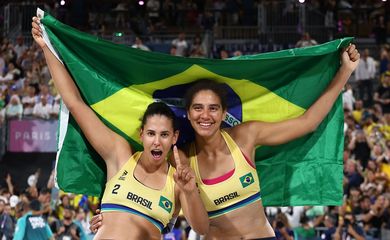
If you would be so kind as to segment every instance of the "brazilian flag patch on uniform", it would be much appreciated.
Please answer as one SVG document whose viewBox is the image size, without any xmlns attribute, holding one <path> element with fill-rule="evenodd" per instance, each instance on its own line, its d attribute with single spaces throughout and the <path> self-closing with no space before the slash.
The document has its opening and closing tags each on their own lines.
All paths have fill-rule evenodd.
<svg viewBox="0 0 390 240">
<path fill-rule="evenodd" d="M 252 184 L 254 181 L 253 175 L 250 173 L 249 173 L 245 175 L 241 177 L 240 176 L 240 181 L 241 183 L 243 188 L 244 188 Z"/>
<path fill-rule="evenodd" d="M 169 213 L 171 212 L 172 208 L 172 202 L 166 198 L 162 196 L 160 196 L 159 206 L 161 207 Z"/>
</svg>

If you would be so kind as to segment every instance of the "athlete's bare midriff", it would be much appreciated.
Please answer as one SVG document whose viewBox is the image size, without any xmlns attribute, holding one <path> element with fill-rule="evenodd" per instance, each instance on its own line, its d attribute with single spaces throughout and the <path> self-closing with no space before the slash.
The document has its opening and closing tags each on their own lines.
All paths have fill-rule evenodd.
<svg viewBox="0 0 390 240">
<path fill-rule="evenodd" d="M 274 237 L 274 232 L 272 228 L 265 217 L 264 210 L 262 206 L 261 201 L 257 201 L 246 206 L 210 220 L 210 228 L 207 236 L 206 237 L 207 240 L 224 239 L 224 240 L 249 239 L 270 237 Z"/>
<path fill-rule="evenodd" d="M 122 212 L 105 212 L 101 214 L 103 215 L 102 225 L 99 229 L 94 239 L 95 240 L 112 239 L 125 240 L 137 240 L 142 239 L 149 240 L 160 240 L 161 236 L 160 232 L 157 227 L 147 220 L 139 216 L 133 214 Z"/>
</svg>

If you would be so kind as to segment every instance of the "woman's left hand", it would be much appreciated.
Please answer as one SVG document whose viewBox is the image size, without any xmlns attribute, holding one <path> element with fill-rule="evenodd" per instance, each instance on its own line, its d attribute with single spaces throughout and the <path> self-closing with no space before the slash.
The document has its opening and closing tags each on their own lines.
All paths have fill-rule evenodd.
<svg viewBox="0 0 390 240">
<path fill-rule="evenodd" d="M 195 175 L 193 171 L 188 164 L 184 164 L 182 163 L 176 146 L 174 146 L 173 150 L 175 162 L 176 162 L 176 171 L 174 174 L 174 179 L 176 183 L 180 189 L 181 190 L 185 192 L 191 192 L 197 189 L 196 187 L 195 180 Z"/>
</svg>

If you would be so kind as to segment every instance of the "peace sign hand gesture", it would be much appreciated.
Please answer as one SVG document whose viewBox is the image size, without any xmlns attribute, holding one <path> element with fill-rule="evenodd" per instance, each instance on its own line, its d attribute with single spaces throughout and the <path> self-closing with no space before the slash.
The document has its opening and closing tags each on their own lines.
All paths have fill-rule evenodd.
<svg viewBox="0 0 390 240">
<path fill-rule="evenodd" d="M 174 179 L 176 183 L 180 190 L 186 193 L 189 193 L 195 190 L 197 190 L 195 182 L 195 175 L 193 171 L 188 165 L 183 163 L 180 158 L 177 147 L 175 145 L 173 149 L 173 150 L 175 162 L 176 164 L 176 171 L 174 174 Z"/>
</svg>

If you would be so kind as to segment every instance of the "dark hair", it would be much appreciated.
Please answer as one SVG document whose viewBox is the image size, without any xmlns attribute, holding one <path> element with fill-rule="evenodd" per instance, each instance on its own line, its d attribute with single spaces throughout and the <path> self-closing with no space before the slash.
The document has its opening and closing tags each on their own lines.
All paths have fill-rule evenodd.
<svg viewBox="0 0 390 240">
<path fill-rule="evenodd" d="M 326 214 L 324 214 L 328 217 L 329 221 L 333 224 L 331 225 L 336 225 L 336 221 L 337 223 L 336 219 L 338 219 L 332 214 L 328 214 L 330 213 Z"/>
<path fill-rule="evenodd" d="M 304 214 L 303 213 L 300 217 L 300 221 L 299 219 L 300 224 L 302 224 L 303 225 L 308 223 L 309 222 L 309 218 Z"/>
<path fill-rule="evenodd" d="M 64 210 L 67 209 L 65 210 L 70 210 L 71 211 L 75 210 L 73 206 L 71 205 L 67 205 L 69 206 L 64 206 Z"/>
<path fill-rule="evenodd" d="M 367 199 L 371 200 L 369 196 L 365 195 L 363 195 L 359 197 L 358 202 L 360 203 Z M 372 170 L 368 170 L 366 171 L 370 171 Z"/>
<path fill-rule="evenodd" d="M 213 80 L 207 79 L 200 79 L 195 82 L 195 84 L 190 87 L 187 91 L 185 95 L 185 106 L 188 111 L 190 107 L 194 97 L 197 93 L 203 90 L 209 90 L 216 94 L 219 98 L 221 103 L 222 109 L 225 110 L 227 109 L 226 92 L 224 86 L 221 84 Z"/>
<path fill-rule="evenodd" d="M 172 126 L 174 130 L 174 131 L 178 130 L 177 122 L 176 117 L 174 113 L 171 108 L 164 103 L 162 102 L 154 102 L 150 104 L 149 104 L 142 118 L 141 123 L 141 129 L 143 129 L 149 117 L 153 116 L 154 115 L 161 115 L 166 117 L 172 121 Z"/>
<path fill-rule="evenodd" d="M 51 190 L 48 190 L 50 189 L 43 187 L 45 188 L 40 189 L 39 193 L 44 195 L 47 194 L 51 194 Z"/>
<path fill-rule="evenodd" d="M 19 213 L 23 213 L 21 212 L 25 211 L 25 207 L 27 203 L 26 202 L 22 200 L 23 201 L 18 202 L 15 207 L 15 211 Z"/>
<path fill-rule="evenodd" d="M 39 211 L 41 208 L 41 203 L 38 201 L 40 200 L 34 199 L 32 200 L 31 200 L 29 204 L 29 208 L 34 211 Z"/>
<path fill-rule="evenodd" d="M 37 83 L 29 83 L 29 85 L 27 86 L 34 88 L 35 92 L 35 94 L 38 94 L 40 90 L 39 91 L 39 87 Z"/>
</svg>

